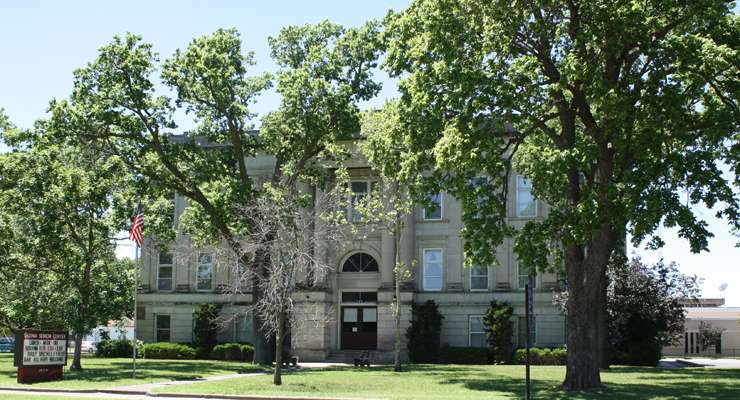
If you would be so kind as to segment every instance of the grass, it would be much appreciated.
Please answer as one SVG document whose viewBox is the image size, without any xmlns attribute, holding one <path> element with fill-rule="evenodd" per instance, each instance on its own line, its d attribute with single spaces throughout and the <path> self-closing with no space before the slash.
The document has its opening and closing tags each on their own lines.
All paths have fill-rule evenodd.
<svg viewBox="0 0 740 400">
<path fill-rule="evenodd" d="M 154 392 L 282 395 L 326 396 L 406 400 L 417 399 L 461 400 L 490 399 L 514 399 L 523 397 L 524 385 L 524 366 L 414 365 L 407 372 L 396 374 L 387 367 L 375 367 L 368 369 L 338 368 L 323 370 L 304 370 L 283 376 L 283 386 L 277 387 L 271 384 L 271 376 L 257 376 L 238 378 L 211 383 L 207 382 L 158 389 Z M 551 399 L 658 399 L 662 400 L 677 399 L 740 399 L 740 370 L 696 369 L 671 369 L 628 367 L 615 367 L 601 375 L 606 387 L 603 391 L 573 394 L 561 391 L 558 386 L 564 378 L 565 368 L 561 366 L 534 366 L 532 372 L 534 398 Z"/>
<path fill-rule="evenodd" d="M 248 363 L 204 360 L 137 360 L 137 379 L 132 379 L 131 360 L 117 358 L 109 359 L 84 356 L 82 360 L 83 371 L 69 371 L 68 367 L 72 360 L 69 360 L 64 372 L 64 380 L 60 381 L 37 383 L 29 386 L 41 388 L 86 389 L 98 389 L 157 382 L 181 380 L 190 380 L 215 375 L 256 372 L 261 371 L 261 367 Z M 9 387 L 21 386 L 28 387 L 17 383 L 17 371 L 13 364 L 12 355 L 2 354 L 0 358 L 0 386 Z"/>
</svg>

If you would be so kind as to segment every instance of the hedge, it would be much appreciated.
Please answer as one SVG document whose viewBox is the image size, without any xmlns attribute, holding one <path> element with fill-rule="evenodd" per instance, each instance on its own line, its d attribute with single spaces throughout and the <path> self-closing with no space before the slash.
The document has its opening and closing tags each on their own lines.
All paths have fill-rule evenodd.
<svg viewBox="0 0 740 400">
<path fill-rule="evenodd" d="M 240 361 L 252 361 L 254 353 L 254 348 L 251 344 L 229 343 L 216 345 L 210 353 L 210 357 L 217 360 Z"/>
<path fill-rule="evenodd" d="M 133 353 L 133 346 L 130 340 L 122 339 L 124 340 L 106 340 L 100 341 L 97 345 L 95 353 L 95 357 L 112 358 L 123 358 L 132 357 Z"/>
<path fill-rule="evenodd" d="M 446 345 L 441 347 L 439 355 L 439 362 L 445 364 L 489 364 L 489 351 L 487 348 L 473 347 L 454 347 Z"/>
<path fill-rule="evenodd" d="M 184 344 L 163 342 L 146 344 L 144 344 L 143 349 L 144 357 L 151 359 L 196 359 L 196 350 L 191 347 Z"/>
<path fill-rule="evenodd" d="M 532 365 L 566 365 L 566 360 L 567 352 L 565 348 L 530 348 L 530 360 Z M 515 351 L 514 358 L 514 362 L 517 364 L 525 364 L 526 360 L 526 350 L 520 348 Z"/>
</svg>

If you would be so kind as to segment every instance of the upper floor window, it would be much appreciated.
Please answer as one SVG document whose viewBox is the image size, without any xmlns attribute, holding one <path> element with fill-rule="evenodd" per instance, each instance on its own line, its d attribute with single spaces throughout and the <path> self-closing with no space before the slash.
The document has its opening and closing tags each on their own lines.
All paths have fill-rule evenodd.
<svg viewBox="0 0 740 400">
<path fill-rule="evenodd" d="M 532 188 L 530 180 L 520 175 L 517 176 L 516 215 L 518 217 L 537 217 L 537 201 L 532 193 Z"/>
<path fill-rule="evenodd" d="M 525 268 L 520 267 L 522 266 L 518 266 L 518 288 L 521 289 L 525 289 L 528 282 L 529 274 L 528 270 Z M 533 277 L 532 281 L 533 287 L 534 290 L 537 286 L 537 281 L 536 277 Z"/>
<path fill-rule="evenodd" d="M 360 204 L 370 192 L 373 188 L 375 182 L 367 181 L 352 181 L 349 183 L 351 192 L 350 197 L 350 208 L 347 217 L 350 222 L 359 222 L 361 219 L 361 214 L 357 208 L 358 204 Z"/>
<path fill-rule="evenodd" d="M 471 184 L 473 189 L 476 194 L 476 208 L 472 215 L 476 218 L 480 218 L 485 198 L 487 194 L 485 192 L 488 188 L 488 184 L 489 180 L 487 176 L 479 176 L 471 179 Z"/>
<path fill-rule="evenodd" d="M 342 272 L 378 272 L 379 269 L 377 261 L 371 256 L 365 253 L 356 253 L 349 257 L 344 263 L 342 267 Z"/>
<path fill-rule="evenodd" d="M 487 347 L 488 345 L 486 338 L 485 331 L 485 326 L 484 321 L 482 315 L 470 315 L 469 318 L 469 347 Z"/>
<path fill-rule="evenodd" d="M 436 193 L 428 195 L 428 199 L 429 205 L 424 207 L 423 212 L 423 219 L 428 220 L 441 220 L 443 216 L 443 195 L 440 193 Z"/>
<path fill-rule="evenodd" d="M 158 290 L 165 291 L 171 291 L 173 287 L 173 254 L 165 252 L 160 252 L 158 256 L 157 281 L 157 286 Z"/>
<path fill-rule="evenodd" d="M 429 291 L 439 291 L 442 289 L 443 281 L 443 258 L 441 249 L 423 249 L 423 289 Z"/>
<path fill-rule="evenodd" d="M 488 268 L 486 267 L 474 266 L 470 268 L 470 289 L 476 291 L 483 291 L 488 289 Z"/>
<path fill-rule="evenodd" d="M 213 254 L 209 253 L 200 253 L 198 259 L 198 263 L 196 275 L 196 286 L 197 290 L 208 291 L 213 289 Z"/>
</svg>

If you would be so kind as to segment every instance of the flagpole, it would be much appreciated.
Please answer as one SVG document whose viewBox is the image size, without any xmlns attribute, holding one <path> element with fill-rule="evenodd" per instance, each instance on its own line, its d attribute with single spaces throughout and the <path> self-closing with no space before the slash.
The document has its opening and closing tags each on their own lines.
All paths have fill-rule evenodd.
<svg viewBox="0 0 740 400">
<path fill-rule="evenodd" d="M 140 250 L 138 244 L 134 242 L 135 250 L 135 256 L 134 279 L 134 287 L 133 291 L 134 301 L 133 326 L 133 338 L 132 342 L 133 352 L 133 378 L 136 379 L 136 370 L 137 348 L 137 337 L 136 333 L 137 321 L 137 300 L 138 278 L 138 269 L 140 254 Z"/>
</svg>

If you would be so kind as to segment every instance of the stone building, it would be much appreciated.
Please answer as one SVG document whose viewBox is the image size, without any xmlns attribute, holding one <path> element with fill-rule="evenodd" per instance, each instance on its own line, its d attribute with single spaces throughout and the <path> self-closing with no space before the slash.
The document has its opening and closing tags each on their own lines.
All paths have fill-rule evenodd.
<svg viewBox="0 0 740 400">
<path fill-rule="evenodd" d="M 522 346 L 526 336 L 524 325 L 524 286 L 527 276 L 519 270 L 512 243 L 508 240 L 497 249 L 499 265 L 464 268 L 463 254 L 461 204 L 446 192 L 432 195 L 438 207 L 427 209 L 417 205 L 413 217 L 407 219 L 401 241 L 401 259 L 409 265 L 415 260 L 414 281 L 402 291 L 402 328 L 405 332 L 411 317 L 411 304 L 434 300 L 443 315 L 441 343 L 453 346 L 485 346 L 482 317 L 492 299 L 508 301 L 515 309 L 514 342 Z M 302 326 L 291 333 L 291 350 L 305 360 L 323 360 L 361 349 L 373 350 L 377 361 L 391 360 L 394 340 L 393 319 L 389 307 L 394 298 L 393 281 L 393 238 L 387 233 L 376 233 L 362 240 L 349 241 L 339 248 L 328 249 L 326 256 L 335 269 L 326 275 L 321 289 L 294 293 Z M 137 337 L 146 342 L 164 341 L 193 342 L 193 312 L 202 303 L 219 303 L 223 305 L 221 314 L 228 317 L 219 332 L 219 341 L 251 342 L 251 320 L 245 312 L 251 301 L 251 294 L 224 294 L 219 292 L 220 284 L 229 280 L 230 271 L 216 249 L 193 249 L 185 235 L 179 237 L 169 252 L 158 252 L 146 239 L 142 252 L 141 286 L 138 294 Z M 565 317 L 552 303 L 552 292 L 558 283 L 556 276 L 546 273 L 537 276 L 534 303 L 535 322 L 530 332 L 534 345 L 542 347 L 561 346 L 565 341 Z M 549 207 L 533 198 L 528 180 L 521 175 L 511 174 L 508 219 L 515 226 L 521 226 L 529 220 L 545 216 Z M 368 193 L 375 176 L 361 157 L 356 157 L 346 163 L 351 179 L 351 190 L 356 197 Z M 258 180 L 270 175 L 275 159 L 269 155 L 249 158 L 248 167 L 251 175 Z M 175 196 L 175 225 L 187 203 L 185 199 Z"/>
</svg>

